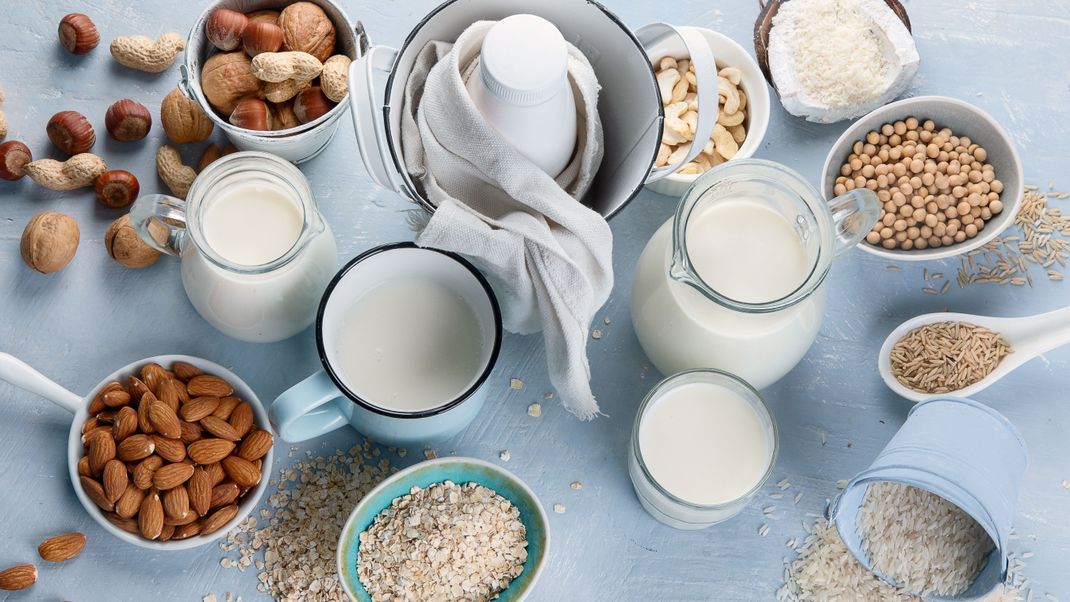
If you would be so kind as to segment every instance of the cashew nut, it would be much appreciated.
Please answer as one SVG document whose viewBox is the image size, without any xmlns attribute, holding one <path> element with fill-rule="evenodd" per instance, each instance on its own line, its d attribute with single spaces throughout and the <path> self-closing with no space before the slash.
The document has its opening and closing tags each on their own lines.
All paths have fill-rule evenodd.
<svg viewBox="0 0 1070 602">
<path fill-rule="evenodd" d="M 177 33 L 166 33 L 156 39 L 141 35 L 123 36 L 115 38 L 110 45 L 110 51 L 116 61 L 126 67 L 146 72 L 157 73 L 164 71 L 171 66 L 178 55 L 184 49 L 185 45 L 183 38 Z"/>
<path fill-rule="evenodd" d="M 719 123 L 715 125 L 712 137 L 714 143 L 716 152 L 726 159 L 731 159 L 738 151 L 738 145 L 728 130 Z"/>
<path fill-rule="evenodd" d="M 264 84 L 263 91 L 265 99 L 274 103 L 281 103 L 289 100 L 305 89 L 311 87 L 312 81 L 299 81 L 292 79 L 288 79 L 280 82 L 268 82 Z"/>
<path fill-rule="evenodd" d="M 717 124 L 718 123 L 726 127 L 735 126 L 741 124 L 745 118 L 745 113 L 742 111 L 737 111 L 734 113 L 729 114 L 722 110 L 718 114 Z"/>
<path fill-rule="evenodd" d="M 659 63 L 659 70 L 675 69 L 678 68 L 678 63 L 675 58 L 670 56 L 666 56 L 661 59 Z"/>
<path fill-rule="evenodd" d="M 688 81 L 682 79 L 677 82 L 672 91 L 671 101 L 675 103 L 684 100 L 686 97 L 689 87 Z"/>
<path fill-rule="evenodd" d="M 173 194 L 181 199 L 185 199 L 191 185 L 196 177 L 196 173 L 194 169 L 183 164 L 178 150 L 168 144 L 159 148 L 156 154 L 157 173 Z"/>
<path fill-rule="evenodd" d="M 738 143 L 736 144 L 741 144 L 745 140 L 746 134 L 745 128 L 742 124 L 738 124 L 733 126 L 727 127 L 728 131 L 732 134 L 733 139 Z"/>
<path fill-rule="evenodd" d="M 681 119 L 687 124 L 691 133 L 693 137 L 697 129 L 698 119 L 698 115 L 697 111 L 687 111 Z"/>
<path fill-rule="evenodd" d="M 718 76 L 718 93 L 720 100 L 724 103 L 723 112 L 730 114 L 738 112 L 740 105 L 738 90 L 728 79 Z"/>
<path fill-rule="evenodd" d="M 251 67 L 253 75 L 260 80 L 267 82 L 282 82 L 289 79 L 294 79 L 300 81 L 309 81 L 319 76 L 323 68 L 323 64 L 314 56 L 305 52 L 293 51 L 267 52 L 256 55 L 252 60 Z"/>
<path fill-rule="evenodd" d="M 687 104 L 681 101 L 670 104 L 665 107 L 665 113 L 666 117 L 682 117 L 688 110 Z"/>
<path fill-rule="evenodd" d="M 719 70 L 718 75 L 727 79 L 734 86 L 739 86 L 742 78 L 742 73 L 740 69 L 732 67 L 726 67 Z"/>
<path fill-rule="evenodd" d="M 739 99 L 739 110 L 742 111 L 746 108 L 747 104 L 747 97 L 743 90 L 738 90 Z"/>
<path fill-rule="evenodd" d="M 695 161 L 691 161 L 686 164 L 676 171 L 678 173 L 684 175 L 697 175 L 703 173 L 703 170 L 699 164 Z"/>
<path fill-rule="evenodd" d="M 667 161 L 668 164 L 675 164 L 684 160 L 687 156 L 690 150 L 690 145 L 680 145 L 670 155 Z"/>
<path fill-rule="evenodd" d="M 82 153 L 73 156 L 63 162 L 51 159 L 42 159 L 30 162 L 24 166 L 25 173 L 38 184 L 50 190 L 65 191 L 93 185 L 98 177 L 107 171 L 107 164 L 102 158 L 90 153 Z"/>
<path fill-rule="evenodd" d="M 334 102 L 341 102 L 348 92 L 348 73 L 351 62 L 350 57 L 343 55 L 335 55 L 325 61 L 320 76 L 321 88 L 325 95 Z"/>
<path fill-rule="evenodd" d="M 677 117 L 666 117 L 664 124 L 663 143 L 671 145 L 678 145 L 693 139 L 693 134 L 686 122 Z"/>
<path fill-rule="evenodd" d="M 672 100 L 672 92 L 675 85 L 680 79 L 680 74 L 675 68 L 663 70 L 657 74 L 657 81 L 661 97 L 663 104 L 669 104 Z"/>
<path fill-rule="evenodd" d="M 667 164 L 667 160 L 671 153 L 671 150 L 669 146 L 663 143 L 659 145 L 659 148 L 655 162 L 655 166 L 663 166 Z"/>
</svg>

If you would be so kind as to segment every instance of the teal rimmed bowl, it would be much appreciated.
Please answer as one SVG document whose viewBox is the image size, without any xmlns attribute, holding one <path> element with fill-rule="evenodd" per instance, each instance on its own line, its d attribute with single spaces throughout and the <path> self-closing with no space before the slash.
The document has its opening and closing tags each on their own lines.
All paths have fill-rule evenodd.
<svg viewBox="0 0 1070 602">
<path fill-rule="evenodd" d="M 337 555 L 339 578 L 344 589 L 351 599 L 361 602 L 370 602 L 371 598 L 357 576 L 359 537 L 372 523 L 376 516 L 396 498 L 408 494 L 412 486 L 424 488 L 432 484 L 448 480 L 459 484 L 474 482 L 493 490 L 511 502 L 518 510 L 526 531 L 528 555 L 522 572 L 497 599 L 502 602 L 518 602 L 525 599 L 533 588 L 545 565 L 549 548 L 549 532 L 548 519 L 544 509 L 531 489 L 515 475 L 497 466 L 479 459 L 463 457 L 446 457 L 419 463 L 389 477 L 362 498 L 349 517 L 341 532 Z"/>
</svg>

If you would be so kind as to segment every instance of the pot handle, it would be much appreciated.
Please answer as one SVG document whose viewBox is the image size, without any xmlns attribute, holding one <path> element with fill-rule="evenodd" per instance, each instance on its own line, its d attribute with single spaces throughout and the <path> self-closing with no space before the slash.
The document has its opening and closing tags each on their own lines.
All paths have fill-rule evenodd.
<svg viewBox="0 0 1070 602">
<path fill-rule="evenodd" d="M 176 256 L 180 254 L 181 246 L 186 235 L 186 201 L 167 195 L 155 194 L 138 197 L 130 210 L 130 221 L 140 238 L 150 246 L 161 252 Z"/>
<path fill-rule="evenodd" d="M 349 75 L 350 98 L 356 138 L 361 157 L 368 172 L 376 183 L 397 192 L 402 192 L 403 183 L 391 158 L 391 153 L 386 141 L 385 86 L 377 86 L 377 79 L 381 79 L 381 75 L 390 73 L 398 56 L 398 50 L 385 46 L 372 46 L 367 52 L 351 63 Z"/>
<path fill-rule="evenodd" d="M 867 188 L 856 188 L 843 195 L 834 198 L 828 201 L 836 230 L 834 255 L 839 255 L 858 244 L 870 231 L 880 217 L 881 203 L 875 193 Z"/>
<path fill-rule="evenodd" d="M 270 421 L 285 442 L 298 442 L 314 438 L 346 425 L 348 421 L 333 402 L 342 395 L 325 371 L 320 370 L 281 394 L 271 405 L 269 409 Z"/>
<path fill-rule="evenodd" d="M 718 115 L 717 70 L 715 58 L 706 39 L 700 31 L 691 27 L 677 27 L 664 23 L 653 23 L 637 30 L 636 34 L 640 42 L 649 55 L 656 45 L 667 37 L 676 37 L 682 40 L 690 60 L 695 68 L 698 111 L 698 121 L 689 151 L 683 160 L 668 165 L 652 168 L 647 182 L 656 181 L 673 173 L 699 155 L 715 129 Z M 664 119 L 664 109 L 660 111 Z M 663 119 L 662 128 L 666 127 Z"/>
<path fill-rule="evenodd" d="M 83 399 L 45 376 L 24 362 L 7 353 L 0 352 L 0 379 L 24 390 L 46 398 L 71 413 L 77 413 L 83 404 Z"/>
</svg>

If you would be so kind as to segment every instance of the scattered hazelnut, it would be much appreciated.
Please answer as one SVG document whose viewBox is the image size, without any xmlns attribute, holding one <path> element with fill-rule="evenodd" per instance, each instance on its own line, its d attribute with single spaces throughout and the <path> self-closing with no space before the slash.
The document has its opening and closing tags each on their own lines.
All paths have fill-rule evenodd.
<svg viewBox="0 0 1070 602">
<path fill-rule="evenodd" d="M 263 83 L 253 75 L 250 58 L 242 51 L 224 53 L 217 53 L 209 57 L 204 63 L 201 73 L 201 84 L 203 93 L 211 105 L 223 115 L 228 116 L 232 113 L 239 100 L 249 96 L 258 96 Z"/>
<path fill-rule="evenodd" d="M 274 52 L 279 50 L 283 41 L 283 33 L 281 28 L 273 23 L 262 21 L 249 24 L 243 35 L 243 50 L 251 57 L 264 52 Z"/>
<path fill-rule="evenodd" d="M 150 266 L 159 259 L 161 253 L 143 241 L 131 224 L 129 213 L 113 221 L 107 230 L 104 239 L 104 243 L 108 253 L 115 261 L 128 268 L 138 269 Z"/>
<path fill-rule="evenodd" d="M 139 182 L 132 173 L 122 170 L 112 170 L 104 173 L 98 177 L 95 183 L 96 196 L 101 203 L 110 208 L 121 208 L 130 205 L 137 199 L 139 192 Z"/>
<path fill-rule="evenodd" d="M 272 10 L 260 10 L 245 14 L 250 24 L 251 23 L 264 22 L 277 25 L 280 14 L 278 11 Z"/>
<path fill-rule="evenodd" d="M 47 135 L 53 144 L 62 151 L 69 155 L 84 153 L 92 148 L 96 140 L 95 133 L 91 124 L 86 117 L 76 111 L 62 111 L 54 115 L 49 121 L 46 128 Z"/>
<path fill-rule="evenodd" d="M 58 33 L 61 44 L 64 48 L 73 54 L 80 55 L 85 55 L 99 44 L 99 34 L 95 25 L 87 15 L 79 13 L 71 13 L 62 18 L 59 25 Z"/>
<path fill-rule="evenodd" d="M 29 148 L 22 142 L 12 140 L 0 144 L 0 178 L 13 181 L 21 179 L 25 175 L 24 166 L 28 163 L 32 161 L 32 154 Z"/>
<path fill-rule="evenodd" d="M 273 130 L 284 130 L 299 126 L 301 123 L 294 112 L 292 101 L 283 103 L 269 103 L 272 115 L 272 124 Z"/>
<path fill-rule="evenodd" d="M 214 124 L 206 113 L 192 100 L 188 98 L 176 87 L 164 99 L 161 104 L 161 119 L 163 127 L 168 137 L 173 143 L 181 144 L 206 140 L 211 134 L 214 128 Z"/>
<path fill-rule="evenodd" d="M 331 102 L 322 91 L 321 87 L 314 86 L 301 92 L 295 97 L 293 105 L 293 110 L 298 120 L 302 123 L 308 123 L 320 117 L 328 112 L 334 107 L 334 103 Z"/>
<path fill-rule="evenodd" d="M 205 25 L 205 34 L 209 41 L 218 49 L 224 51 L 232 51 L 240 46 L 243 34 L 248 22 L 247 17 L 242 13 L 230 9 L 218 8 L 212 12 Z"/>
<path fill-rule="evenodd" d="M 284 50 L 308 52 L 322 62 L 327 60 L 333 52 L 336 36 L 335 27 L 322 8 L 308 1 L 289 4 L 280 14 L 278 22 L 284 33 Z"/>
<path fill-rule="evenodd" d="M 213 162 L 221 157 L 221 152 L 219 147 L 215 144 L 209 144 L 202 153 L 199 160 L 197 168 L 198 173 L 201 172 Z"/>
<path fill-rule="evenodd" d="M 271 130 L 271 112 L 265 101 L 255 98 L 245 98 L 240 101 L 231 114 L 229 118 L 230 123 L 238 127 L 251 130 L 262 131 Z"/>
<path fill-rule="evenodd" d="M 80 232 L 76 221 L 70 216 L 52 211 L 44 211 L 33 217 L 26 226 L 20 242 L 20 253 L 25 263 L 38 272 L 47 274 L 62 270 L 74 257 L 80 240 Z"/>
<path fill-rule="evenodd" d="M 122 142 L 129 142 L 143 139 L 151 128 L 152 119 L 148 109 L 142 104 L 130 99 L 121 99 L 110 106 L 106 113 L 105 120 L 106 128 L 112 138 Z"/>
</svg>

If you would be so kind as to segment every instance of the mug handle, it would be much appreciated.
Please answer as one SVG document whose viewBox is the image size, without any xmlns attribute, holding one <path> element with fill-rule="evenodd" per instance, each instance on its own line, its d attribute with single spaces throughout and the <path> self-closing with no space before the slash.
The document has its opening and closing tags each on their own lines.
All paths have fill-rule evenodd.
<svg viewBox="0 0 1070 602">
<path fill-rule="evenodd" d="M 180 254 L 183 241 L 186 235 L 186 201 L 170 196 L 158 194 L 140 196 L 130 209 L 130 218 L 131 224 L 144 242 L 158 251 L 176 256 Z"/>
<path fill-rule="evenodd" d="M 835 242 L 834 255 L 839 255 L 858 244 L 868 233 L 880 217 L 881 204 L 876 194 L 867 188 L 856 188 L 843 195 L 834 198 L 828 201 L 835 227 Z"/>
<path fill-rule="evenodd" d="M 320 370 L 281 394 L 271 405 L 269 413 L 272 424 L 283 439 L 289 442 L 299 442 L 320 436 L 348 424 L 347 418 L 330 402 L 342 395 L 324 370 Z"/>
</svg>

